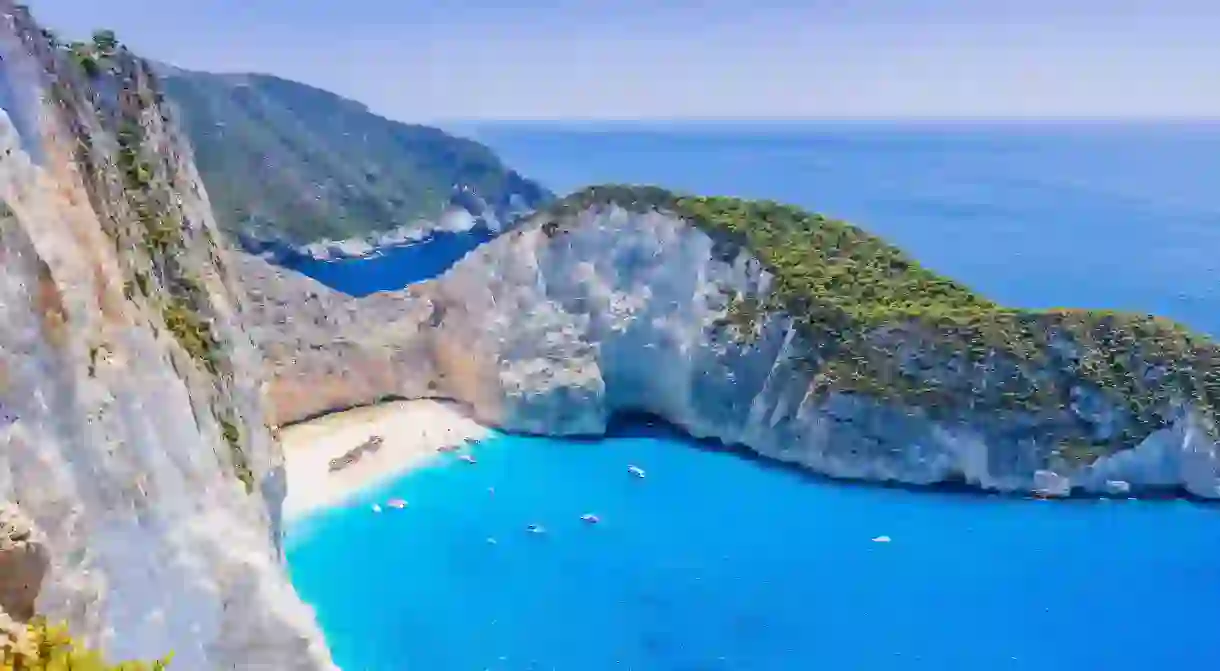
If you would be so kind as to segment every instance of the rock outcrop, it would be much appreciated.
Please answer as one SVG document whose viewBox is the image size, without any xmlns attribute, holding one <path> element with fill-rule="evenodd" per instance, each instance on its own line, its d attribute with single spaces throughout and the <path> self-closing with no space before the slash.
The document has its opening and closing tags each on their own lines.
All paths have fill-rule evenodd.
<svg viewBox="0 0 1220 671">
<path fill-rule="evenodd" d="M 756 249 L 767 241 L 705 225 L 674 206 L 632 202 L 628 192 L 621 203 L 577 194 L 477 250 L 436 281 L 355 301 L 302 278 L 269 288 L 255 276 L 250 282 L 284 308 L 274 320 L 255 309 L 256 337 L 271 365 L 278 421 L 391 396 L 443 396 L 466 402 L 480 420 L 513 430 L 547 434 L 600 434 L 615 413 L 649 411 L 698 436 L 714 438 L 831 476 L 920 484 L 962 482 L 991 490 L 1064 494 L 1074 490 L 1120 493 L 1182 488 L 1200 497 L 1220 497 L 1220 454 L 1209 385 L 1217 378 L 1215 345 L 1183 334 L 1172 354 L 1151 345 L 1180 332 L 1157 321 L 1130 323 L 1086 313 L 1027 315 L 997 309 L 959 286 L 934 277 L 886 245 L 853 229 L 766 204 L 731 203 L 726 207 L 760 213 L 759 225 L 791 218 L 794 226 L 774 234 L 807 235 L 823 225 L 831 235 L 829 265 L 848 258 L 845 302 L 832 292 L 794 301 L 793 288 L 806 279 L 772 254 L 764 263 Z M 882 280 L 897 279 L 986 318 L 957 325 L 958 315 L 884 316 L 869 324 L 849 311 L 877 297 L 857 248 L 883 259 Z M 799 263 L 815 249 L 784 238 Z M 295 316 L 298 291 L 306 293 L 305 320 Z M 325 395 L 300 393 L 335 378 Z M 247 277 L 260 261 L 245 259 Z"/>
<path fill-rule="evenodd" d="M 433 339 L 426 333 L 433 304 L 408 292 L 380 293 L 358 299 L 333 290 L 301 274 L 274 265 L 259 257 L 237 252 L 234 256 L 234 270 L 248 294 L 245 316 L 250 334 L 265 355 L 272 424 L 282 424 L 391 397 L 419 398 L 430 394 Z"/>
<path fill-rule="evenodd" d="M 295 594 L 282 567 L 279 512 L 284 493 L 282 457 L 264 421 L 259 358 L 242 326 L 242 304 L 188 148 L 176 136 L 156 78 L 145 64 L 103 32 L 92 44 L 63 47 L 32 21 L 25 9 L 0 0 L 0 320 L 0 500 L 14 500 L 42 533 L 35 550 L 23 550 L 49 559 L 35 609 L 52 621 L 66 621 L 75 636 L 114 659 L 159 658 L 172 651 L 179 669 L 333 669 L 312 612 Z M 12 595 L 10 571 L 38 570 L 23 558 L 18 566 L 0 558 L 6 601 Z"/>
<path fill-rule="evenodd" d="M 49 556 L 44 539 L 29 519 L 10 503 L 0 502 L 0 613 L 4 613 L 18 621 L 26 621 L 34 616 L 36 600 L 49 567 Z"/>
</svg>

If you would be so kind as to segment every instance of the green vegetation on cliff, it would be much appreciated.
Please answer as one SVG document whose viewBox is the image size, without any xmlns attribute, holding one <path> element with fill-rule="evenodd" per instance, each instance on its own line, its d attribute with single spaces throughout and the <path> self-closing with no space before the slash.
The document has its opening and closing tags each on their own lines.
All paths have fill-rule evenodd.
<svg viewBox="0 0 1220 671">
<path fill-rule="evenodd" d="M 97 651 L 87 649 L 73 640 L 64 626 L 52 626 L 39 617 L 28 626 L 28 635 L 25 640 L 11 644 L 0 646 L 0 671 L 165 671 L 170 661 L 169 657 L 151 663 L 139 662 L 125 662 L 108 665 Z"/>
<path fill-rule="evenodd" d="M 658 210 L 679 216 L 706 231 L 726 254 L 745 247 L 775 275 L 774 291 L 762 305 L 747 296 L 734 301 L 729 321 L 753 322 L 762 310 L 782 310 L 793 317 L 813 344 L 817 391 L 853 391 L 924 406 L 929 412 L 952 415 L 963 410 L 1040 410 L 1062 408 L 1073 402 L 1072 388 L 1090 384 L 1127 407 L 1131 422 L 1122 435 L 1106 438 L 1103 444 L 1076 444 L 1065 452 L 1096 455 L 1138 439 L 1172 421 L 1173 405 L 1188 402 L 1214 419 L 1220 404 L 1220 345 L 1169 320 L 1141 314 L 1065 309 L 1037 311 L 1003 307 L 925 268 L 891 244 L 852 225 L 774 202 L 688 196 L 653 187 L 611 185 L 591 187 L 559 200 L 545 211 L 543 228 L 549 235 L 559 234 L 567 214 L 612 203 L 632 211 Z"/>
<path fill-rule="evenodd" d="M 551 197 L 543 188 L 504 166 L 490 148 L 431 127 L 402 124 L 373 114 L 363 105 L 319 89 L 267 75 L 223 75 L 164 68 L 165 94 L 180 108 L 182 124 L 195 149 L 196 161 L 221 227 L 226 231 L 284 238 L 299 245 L 325 238 L 342 239 L 395 228 L 439 213 L 449 201 L 455 185 L 468 186 L 494 209 L 505 207 L 514 196 L 532 209 Z"/>
<path fill-rule="evenodd" d="M 162 108 L 163 84 L 146 61 L 132 54 L 111 31 L 95 31 L 92 43 L 60 46 L 53 36 L 42 33 L 48 47 L 61 51 L 52 92 L 58 106 L 76 111 L 79 116 L 65 116 L 73 136 L 74 158 L 88 196 L 113 243 L 125 276 L 123 294 L 128 301 L 147 305 L 200 373 L 211 379 L 215 402 L 225 398 L 236 375 L 226 344 L 217 328 L 218 297 L 225 289 L 225 268 L 216 238 L 203 220 L 192 218 L 183 201 L 197 189 L 182 169 L 168 110 Z M 234 474 L 249 493 L 254 491 L 255 477 L 245 453 L 239 425 L 226 403 L 208 403 L 227 446 Z M 90 350 L 90 375 L 94 375 L 100 345 Z M 90 116 L 101 121 L 102 133 L 78 119 Z"/>
</svg>

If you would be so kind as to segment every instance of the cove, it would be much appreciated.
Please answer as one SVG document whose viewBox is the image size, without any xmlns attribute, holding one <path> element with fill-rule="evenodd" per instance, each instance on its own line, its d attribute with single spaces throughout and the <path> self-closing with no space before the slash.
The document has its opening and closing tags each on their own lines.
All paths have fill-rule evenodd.
<svg viewBox="0 0 1220 671">
<path fill-rule="evenodd" d="M 930 669 L 1098 669 L 1209 668 L 1220 662 L 1214 626 L 1220 613 L 1220 509 L 1183 501 L 1078 500 L 1054 502 L 835 483 L 712 449 L 669 431 L 633 425 L 601 441 L 574 441 L 497 434 L 476 449 L 477 465 L 448 456 L 369 490 L 348 503 L 289 525 L 287 557 L 297 589 L 315 608 L 339 664 L 347 671 L 417 669 L 673 670 Z M 370 505 L 396 497 L 408 500 L 408 508 L 374 513 Z M 644 480 L 626 472 L 631 463 L 646 469 Z M 580 520 L 585 512 L 600 516 L 598 525 Z M 530 524 L 545 527 L 546 534 L 527 533 Z"/>
<path fill-rule="evenodd" d="M 308 276 L 332 288 L 354 296 L 364 296 L 375 292 L 399 290 L 410 284 L 432 279 L 446 271 L 470 251 L 493 238 L 495 234 L 484 227 L 480 226 L 464 232 L 437 231 L 425 239 L 414 243 L 387 247 L 375 256 L 364 258 L 348 258 L 324 261 L 301 255 L 285 255 L 277 259 L 277 263 Z"/>
</svg>

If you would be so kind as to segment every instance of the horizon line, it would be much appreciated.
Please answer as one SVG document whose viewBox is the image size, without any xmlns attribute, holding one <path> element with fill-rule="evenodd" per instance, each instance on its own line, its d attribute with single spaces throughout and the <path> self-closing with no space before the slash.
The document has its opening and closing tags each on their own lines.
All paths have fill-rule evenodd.
<svg viewBox="0 0 1220 671">
<path fill-rule="evenodd" d="M 695 124 L 760 124 L 847 123 L 918 123 L 941 124 L 976 123 L 1018 124 L 1130 124 L 1134 123 L 1220 125 L 1220 116 L 1005 116 L 905 115 L 879 116 L 824 116 L 790 117 L 749 116 L 733 117 L 539 117 L 524 118 L 458 117 L 426 119 L 414 122 L 433 124 L 489 124 L 552 125 L 561 124 L 584 125 L 605 124 L 626 125 Z"/>
</svg>

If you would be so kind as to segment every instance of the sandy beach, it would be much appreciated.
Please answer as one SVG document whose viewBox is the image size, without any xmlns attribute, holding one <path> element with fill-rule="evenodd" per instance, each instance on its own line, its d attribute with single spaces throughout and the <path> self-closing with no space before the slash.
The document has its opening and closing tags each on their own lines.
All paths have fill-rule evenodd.
<svg viewBox="0 0 1220 671">
<path fill-rule="evenodd" d="M 429 400 L 391 402 L 337 413 L 283 428 L 280 434 L 285 456 L 288 490 L 283 513 L 289 518 L 341 502 L 364 488 L 426 462 L 438 454 L 437 448 L 461 443 L 466 438 L 479 439 L 487 435 L 488 429 L 466 417 L 455 405 Z M 337 471 L 330 471 L 330 462 L 365 442 L 374 434 L 385 439 L 378 450 L 365 452 L 357 461 Z"/>
</svg>

